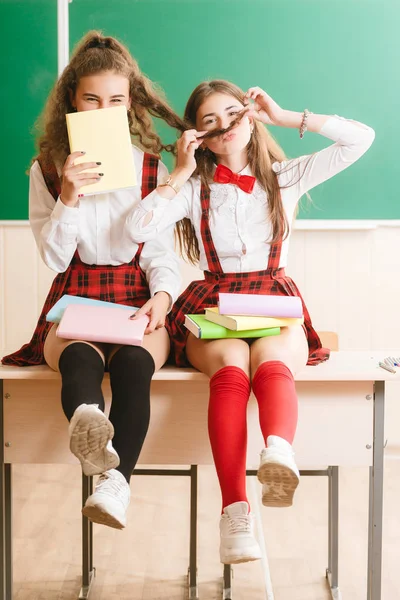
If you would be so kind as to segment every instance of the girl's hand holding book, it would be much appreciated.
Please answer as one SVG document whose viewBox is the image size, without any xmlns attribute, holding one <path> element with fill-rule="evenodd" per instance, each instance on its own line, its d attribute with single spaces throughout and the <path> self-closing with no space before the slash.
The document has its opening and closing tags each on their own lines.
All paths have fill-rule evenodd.
<svg viewBox="0 0 400 600">
<path fill-rule="evenodd" d="M 79 191 L 81 187 L 92 184 L 97 183 L 104 173 L 88 172 L 83 172 L 86 170 L 98 167 L 101 163 L 97 162 L 88 162 L 75 165 L 74 161 L 79 157 L 81 157 L 85 153 L 77 151 L 69 155 L 66 160 L 62 171 L 61 200 L 66 206 L 73 207 L 77 205 L 79 198 Z"/>
<path fill-rule="evenodd" d="M 134 320 L 141 316 L 146 315 L 149 317 L 149 322 L 144 334 L 152 333 L 156 329 L 162 328 L 165 324 L 166 316 L 171 305 L 171 297 L 167 292 L 159 291 L 142 306 L 130 319 Z"/>
</svg>

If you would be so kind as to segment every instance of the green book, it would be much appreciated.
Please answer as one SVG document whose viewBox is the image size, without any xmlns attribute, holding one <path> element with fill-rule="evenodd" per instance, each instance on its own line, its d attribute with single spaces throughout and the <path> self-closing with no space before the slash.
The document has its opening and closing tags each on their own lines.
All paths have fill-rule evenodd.
<svg viewBox="0 0 400 600">
<path fill-rule="evenodd" d="M 280 333 L 280 327 L 265 328 L 239 331 L 231 330 L 207 320 L 204 314 L 198 314 L 196 315 L 185 315 L 185 327 L 198 338 L 205 339 L 241 338 L 256 338 L 279 335 Z"/>
</svg>

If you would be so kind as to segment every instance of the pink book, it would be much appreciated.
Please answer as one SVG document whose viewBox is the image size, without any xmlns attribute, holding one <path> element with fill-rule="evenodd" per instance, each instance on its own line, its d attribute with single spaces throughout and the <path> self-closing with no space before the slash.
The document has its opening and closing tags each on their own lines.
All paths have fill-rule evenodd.
<svg viewBox="0 0 400 600">
<path fill-rule="evenodd" d="M 130 319 L 131 313 L 125 309 L 121 309 L 114 307 L 93 306 L 76 304 L 70 304 L 65 310 L 57 330 L 56 335 L 62 338 L 99 342 L 142 346 L 144 334 L 149 319 L 146 315 L 135 320 Z M 135 312 L 133 308 L 132 316 Z"/>
<path fill-rule="evenodd" d="M 221 315 L 236 315 L 259 316 L 285 318 L 301 318 L 303 315 L 303 309 L 301 299 L 295 296 L 262 295 L 258 294 L 247 294 L 219 293 L 219 311 Z"/>
</svg>

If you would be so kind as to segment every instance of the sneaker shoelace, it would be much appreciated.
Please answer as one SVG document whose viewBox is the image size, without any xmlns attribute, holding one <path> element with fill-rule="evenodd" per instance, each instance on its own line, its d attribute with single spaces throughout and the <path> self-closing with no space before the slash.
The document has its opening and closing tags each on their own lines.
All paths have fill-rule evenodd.
<svg viewBox="0 0 400 600">
<path fill-rule="evenodd" d="M 99 478 L 98 483 L 97 481 L 96 491 L 100 491 L 104 493 L 108 493 L 114 496 L 120 494 L 125 491 L 125 487 L 124 482 L 118 479 L 109 476 L 103 473 Z"/>
<path fill-rule="evenodd" d="M 289 457 L 294 457 L 295 455 L 294 451 L 293 450 L 289 450 L 289 451 L 279 447 L 270 447 L 261 451 L 260 456 L 262 457 L 266 454 L 266 450 L 270 450 L 273 448 L 274 453 L 276 453 L 286 457 L 291 456 Z"/>
<path fill-rule="evenodd" d="M 250 516 L 248 515 L 240 515 L 233 517 L 229 517 L 228 523 L 229 529 L 229 534 L 240 533 L 251 533 L 251 529 Z"/>
</svg>

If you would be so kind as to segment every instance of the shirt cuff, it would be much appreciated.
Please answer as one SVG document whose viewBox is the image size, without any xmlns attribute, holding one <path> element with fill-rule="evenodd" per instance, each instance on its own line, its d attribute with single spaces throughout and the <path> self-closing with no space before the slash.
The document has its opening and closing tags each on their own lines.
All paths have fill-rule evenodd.
<svg viewBox="0 0 400 600">
<path fill-rule="evenodd" d="M 67 206 L 63 203 L 59 197 L 56 203 L 52 213 L 52 218 L 56 220 L 61 223 L 64 223 L 74 225 L 78 223 L 79 215 L 79 210 L 78 205 L 75 207 L 71 207 Z"/>
</svg>

